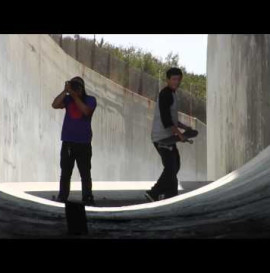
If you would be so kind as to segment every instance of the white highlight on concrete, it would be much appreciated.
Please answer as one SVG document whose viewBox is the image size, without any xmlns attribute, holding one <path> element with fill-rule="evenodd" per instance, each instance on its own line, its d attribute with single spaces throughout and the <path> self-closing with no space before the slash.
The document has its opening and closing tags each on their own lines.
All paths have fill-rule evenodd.
<svg viewBox="0 0 270 273">
<path fill-rule="evenodd" d="M 92 190 L 99 190 L 97 191 L 106 190 L 148 190 L 153 186 L 156 181 L 98 181 L 93 183 Z M 2 187 L 2 184 L 4 188 L 11 190 L 28 192 L 35 191 L 59 191 L 59 182 L 6 182 L 1 184 Z M 81 182 L 76 181 L 76 182 L 71 181 L 71 191 L 81 190 Z M 178 189 L 183 189 L 180 185 Z"/>
<path fill-rule="evenodd" d="M 191 192 L 176 196 L 176 197 L 151 203 L 118 207 L 93 207 L 87 206 L 85 207 L 86 211 L 93 212 L 110 212 L 129 211 L 140 210 L 148 208 L 153 208 L 172 204 L 212 190 L 222 186 L 233 181 L 237 176 L 237 172 L 232 172 L 226 176 L 206 186 L 200 188 Z M 43 198 L 34 196 L 25 192 L 38 191 L 53 191 L 58 190 L 59 186 L 58 182 L 11 182 L 7 183 L 0 183 L 0 191 L 25 200 L 36 202 L 42 204 L 59 207 L 65 207 L 65 205 L 60 203 Z M 151 188 L 156 181 L 132 181 L 134 182 L 120 181 L 117 182 L 113 181 L 100 181 L 93 184 L 93 190 L 147 190 Z M 81 182 L 71 182 L 71 190 L 80 190 Z M 182 189 L 180 185 L 179 189 Z"/>
</svg>

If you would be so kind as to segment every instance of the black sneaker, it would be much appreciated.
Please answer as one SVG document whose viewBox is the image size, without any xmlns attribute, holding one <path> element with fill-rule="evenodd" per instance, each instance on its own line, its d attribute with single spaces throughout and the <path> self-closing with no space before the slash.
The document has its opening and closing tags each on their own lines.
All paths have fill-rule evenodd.
<svg viewBox="0 0 270 273">
<path fill-rule="evenodd" d="M 84 198 L 82 201 L 84 205 L 89 206 L 95 206 L 95 202 L 93 197 L 87 197 L 89 198 Z"/>
<path fill-rule="evenodd" d="M 158 197 L 159 196 L 152 195 L 154 194 L 150 191 L 146 191 L 144 195 L 145 195 L 145 196 L 149 201 L 154 202 L 159 200 Z"/>
<path fill-rule="evenodd" d="M 161 194 L 158 196 L 158 200 L 162 200 L 167 199 L 165 194 Z"/>
</svg>

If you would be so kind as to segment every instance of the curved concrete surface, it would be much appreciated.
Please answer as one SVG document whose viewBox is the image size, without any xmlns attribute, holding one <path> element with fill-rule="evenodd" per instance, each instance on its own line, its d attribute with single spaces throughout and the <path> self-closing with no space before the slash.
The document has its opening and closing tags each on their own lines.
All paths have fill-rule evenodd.
<svg viewBox="0 0 270 273">
<path fill-rule="evenodd" d="M 239 169 L 212 183 L 199 189 L 168 200 L 132 206 L 112 208 L 104 208 L 86 207 L 91 236 L 99 239 L 105 230 L 108 238 L 114 238 L 116 232 L 125 238 L 130 235 L 136 238 L 153 237 L 175 238 L 196 237 L 215 237 L 219 238 L 234 237 L 267 237 L 270 229 L 269 207 L 270 203 L 270 146 L 257 156 Z M 12 236 L 12 232 L 17 232 L 17 236 L 50 236 L 65 236 L 65 228 L 64 205 L 51 201 L 18 192 L 9 186 L 5 188 L 4 182 L 0 186 L 0 197 L 1 215 L 0 236 Z M 18 222 L 19 226 L 12 226 L 12 231 L 7 228 L 12 223 L 12 219 Z M 33 225 L 32 230 L 27 232 L 27 225 Z M 5 224 L 2 223 L 5 215 L 8 219 Z M 110 220 L 117 220 L 114 222 L 107 222 Z M 46 233 L 42 232 L 46 226 Z M 166 231 L 166 235 L 161 233 Z M 59 226 L 57 231 L 54 229 Z"/>
</svg>

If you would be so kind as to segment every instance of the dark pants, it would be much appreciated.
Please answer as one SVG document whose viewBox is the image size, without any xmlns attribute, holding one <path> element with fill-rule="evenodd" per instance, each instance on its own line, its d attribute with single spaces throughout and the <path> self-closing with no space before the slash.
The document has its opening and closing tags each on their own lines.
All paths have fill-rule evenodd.
<svg viewBox="0 0 270 273">
<path fill-rule="evenodd" d="M 159 143 L 154 143 L 154 145 L 162 159 L 162 163 L 164 167 L 163 171 L 156 184 L 152 187 L 151 191 L 154 196 L 158 197 L 158 195 L 165 194 L 165 198 L 169 198 L 178 195 L 178 185 L 177 174 L 180 169 L 181 162 L 180 161 L 180 157 L 176 144 L 171 145 L 167 145 L 164 147 L 159 147 Z"/>
<path fill-rule="evenodd" d="M 59 198 L 66 200 L 68 198 L 70 190 L 70 182 L 75 161 L 76 159 L 77 166 L 81 177 L 82 187 L 82 194 L 83 200 L 89 198 L 87 197 L 92 197 L 92 189 L 91 168 L 91 164 L 92 150 L 91 143 L 82 143 L 66 142 L 62 142 L 60 166 L 61 170 L 60 185 Z"/>
</svg>

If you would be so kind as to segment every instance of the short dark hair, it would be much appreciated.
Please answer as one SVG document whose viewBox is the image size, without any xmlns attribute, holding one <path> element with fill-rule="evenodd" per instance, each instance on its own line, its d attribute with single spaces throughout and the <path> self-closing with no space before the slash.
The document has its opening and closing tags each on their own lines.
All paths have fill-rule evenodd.
<svg viewBox="0 0 270 273">
<path fill-rule="evenodd" d="M 172 75 L 173 76 L 179 76 L 177 75 L 183 76 L 182 70 L 178 68 L 174 67 L 172 68 L 170 68 L 166 73 L 167 79 L 170 79 Z"/>
</svg>

